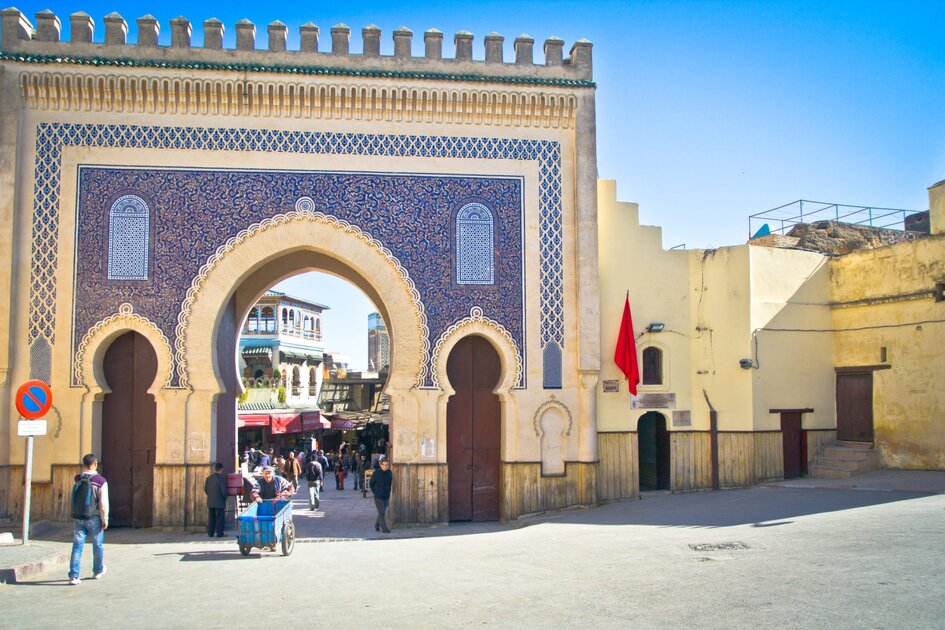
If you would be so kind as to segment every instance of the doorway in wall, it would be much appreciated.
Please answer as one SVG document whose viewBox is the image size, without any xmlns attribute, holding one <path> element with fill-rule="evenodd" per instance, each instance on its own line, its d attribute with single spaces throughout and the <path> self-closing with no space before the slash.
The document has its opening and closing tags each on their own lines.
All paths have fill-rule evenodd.
<svg viewBox="0 0 945 630">
<path fill-rule="evenodd" d="M 156 444 L 156 406 L 153 396 L 148 391 L 157 373 L 157 355 L 148 340 L 138 332 L 128 332 L 117 338 L 106 351 L 103 364 L 104 375 L 111 392 L 105 396 L 102 406 L 102 442 L 101 463 L 102 473 L 108 480 L 110 507 L 109 526 L 151 527 L 153 517 L 153 487 Z"/>
<path fill-rule="evenodd" d="M 648 412 L 641 417 L 638 422 L 638 454 L 640 487 L 640 491 L 665 490 L 670 490 L 670 451 L 669 434 L 666 427 L 666 418 L 658 412 Z"/>
<path fill-rule="evenodd" d="M 454 521 L 484 521 L 497 520 L 499 516 L 500 435 L 501 431 L 499 397 L 492 392 L 499 381 L 501 364 L 497 352 L 485 338 L 473 335 L 460 340 L 450 353 L 447 363 L 447 372 L 450 384 L 455 391 L 447 406 L 447 446 L 449 505 L 449 520 Z"/>
</svg>

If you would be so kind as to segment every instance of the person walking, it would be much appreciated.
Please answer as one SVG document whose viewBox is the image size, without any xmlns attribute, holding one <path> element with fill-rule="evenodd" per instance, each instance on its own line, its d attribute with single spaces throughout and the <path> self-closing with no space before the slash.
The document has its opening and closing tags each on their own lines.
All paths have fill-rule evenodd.
<svg viewBox="0 0 945 630">
<path fill-rule="evenodd" d="M 344 490 L 344 482 L 346 475 L 346 470 L 343 458 L 339 456 L 335 459 L 334 466 L 334 470 L 336 481 L 336 490 Z"/>
<path fill-rule="evenodd" d="M 297 488 L 299 487 L 299 481 L 302 471 L 301 465 L 294 452 L 290 452 L 283 466 L 285 474 L 284 476 Z"/>
<path fill-rule="evenodd" d="M 84 470 L 74 478 L 75 482 L 71 497 L 71 513 L 73 520 L 73 540 L 68 577 L 70 585 L 80 585 L 79 574 L 82 553 L 86 539 L 91 538 L 93 549 L 93 579 L 101 579 L 108 570 L 104 564 L 104 532 L 108 527 L 109 505 L 107 480 L 97 472 L 98 460 L 94 454 L 90 453 L 83 456 L 82 463 Z"/>
<path fill-rule="evenodd" d="M 320 504 L 320 493 L 323 476 L 323 471 L 320 464 L 315 457 L 310 457 L 306 465 L 305 474 L 308 486 L 310 510 L 314 510 L 318 508 Z"/>
<path fill-rule="evenodd" d="M 359 489 L 364 490 L 365 476 L 365 471 L 367 467 L 366 455 L 359 453 L 356 457 L 356 463 L 355 461 L 356 471 L 355 469 L 356 474 L 354 483 L 355 487 L 355 491 Z"/>
<path fill-rule="evenodd" d="M 370 482 L 370 488 L 374 497 L 375 506 L 377 510 L 377 516 L 375 524 L 375 531 L 381 531 L 384 533 L 390 533 L 386 519 L 386 513 L 392 489 L 392 473 L 389 460 L 385 457 L 379 458 L 379 470 L 375 471 L 371 477 Z"/>
<path fill-rule="evenodd" d="M 226 477 L 222 474 L 223 464 L 218 461 L 214 467 L 214 472 L 209 475 L 205 482 L 205 493 L 207 497 L 208 513 L 207 533 L 209 537 L 224 537 L 224 529 L 225 511 L 227 496 L 227 486 Z"/>
</svg>

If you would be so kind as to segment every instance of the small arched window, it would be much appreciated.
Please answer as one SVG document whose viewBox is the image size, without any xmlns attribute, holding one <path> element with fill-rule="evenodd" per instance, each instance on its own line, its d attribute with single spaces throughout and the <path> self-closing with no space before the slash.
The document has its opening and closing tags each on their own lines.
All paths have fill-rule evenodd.
<svg viewBox="0 0 945 630">
<path fill-rule="evenodd" d="M 455 248 L 456 256 L 456 284 L 491 285 L 495 283 L 494 220 L 492 212 L 483 203 L 471 202 L 461 207 L 456 216 Z"/>
<path fill-rule="evenodd" d="M 257 332 L 259 329 L 259 310 L 257 307 L 253 307 L 250 312 L 247 319 L 247 332 Z"/>
<path fill-rule="evenodd" d="M 659 385 L 663 383 L 663 353 L 659 348 L 653 347 L 646 347 L 642 353 L 642 384 L 647 385 Z"/>
<path fill-rule="evenodd" d="M 108 233 L 108 258 L 107 271 L 109 280 L 147 280 L 149 275 L 150 221 L 150 210 L 145 201 L 136 195 L 123 195 L 113 203 L 109 212 Z"/>
<path fill-rule="evenodd" d="M 288 324 L 288 320 L 289 314 L 287 309 L 283 308 L 282 311 L 282 322 L 283 326 L 289 325 Z"/>
</svg>

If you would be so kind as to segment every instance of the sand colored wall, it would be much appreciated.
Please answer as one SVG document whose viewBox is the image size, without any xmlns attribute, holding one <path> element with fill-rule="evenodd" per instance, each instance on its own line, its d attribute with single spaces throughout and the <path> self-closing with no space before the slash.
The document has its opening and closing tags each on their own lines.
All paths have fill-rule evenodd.
<svg viewBox="0 0 945 630">
<path fill-rule="evenodd" d="M 667 251 L 662 249 L 661 228 L 639 225 L 638 204 L 617 201 L 616 181 L 602 180 L 598 183 L 601 338 L 601 380 L 618 380 L 619 392 L 604 392 L 602 384 L 598 385 L 598 429 L 603 432 L 635 431 L 638 418 L 648 410 L 631 410 L 631 400 L 626 379 L 616 366 L 613 358 L 626 296 L 629 289 L 638 353 L 648 345 L 656 345 L 664 352 L 664 385 L 639 386 L 638 393 L 677 393 L 677 409 L 692 409 L 689 338 L 691 326 L 689 279 L 689 253 L 685 251 Z M 644 331 L 649 322 L 663 322 L 666 327 L 662 333 L 648 333 Z M 667 416 L 667 427 L 671 422 L 671 410 L 661 410 Z M 708 427 L 707 415 L 701 425 Z"/>
<path fill-rule="evenodd" d="M 892 468 L 945 469 L 945 363 L 942 359 L 942 349 L 945 345 L 945 301 L 936 301 L 935 283 L 945 282 L 945 235 L 935 236 L 869 251 L 850 254 L 830 261 L 830 278 L 833 324 L 836 330 L 834 349 L 837 367 L 880 365 L 882 348 L 886 348 L 886 369 L 873 372 L 874 442 L 882 453 L 884 465 Z"/>
<path fill-rule="evenodd" d="M 821 254 L 796 250 L 748 246 L 751 262 L 751 330 L 757 341 L 757 349 L 753 348 L 751 356 L 757 367 L 750 370 L 753 382 L 753 415 L 755 430 L 780 429 L 780 415 L 767 413 L 772 409 L 814 409 L 802 417 L 803 429 L 833 428 L 835 424 L 832 329 L 830 309 L 827 259 Z"/>
</svg>

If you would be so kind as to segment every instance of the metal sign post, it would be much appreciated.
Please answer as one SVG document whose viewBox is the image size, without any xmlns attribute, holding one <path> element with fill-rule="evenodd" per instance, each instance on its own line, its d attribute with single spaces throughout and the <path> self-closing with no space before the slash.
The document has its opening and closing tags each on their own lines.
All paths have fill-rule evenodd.
<svg viewBox="0 0 945 630">
<path fill-rule="evenodd" d="M 29 545 L 29 527 L 31 494 L 31 477 L 33 446 L 34 437 L 30 434 L 27 438 L 27 445 L 25 467 L 25 493 L 22 524 L 22 535 L 23 545 Z"/>
<path fill-rule="evenodd" d="M 36 380 L 31 380 L 20 386 L 15 397 L 16 408 L 25 419 L 18 422 L 18 435 L 27 437 L 26 455 L 24 477 L 24 498 L 22 528 L 22 538 L 24 546 L 29 544 L 29 526 L 31 494 L 33 439 L 34 435 L 46 435 L 47 429 L 46 420 L 37 420 L 48 412 L 52 404 L 52 394 L 48 385 L 44 382 Z"/>
</svg>

